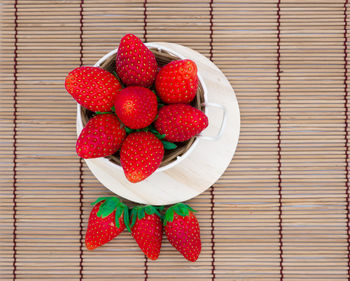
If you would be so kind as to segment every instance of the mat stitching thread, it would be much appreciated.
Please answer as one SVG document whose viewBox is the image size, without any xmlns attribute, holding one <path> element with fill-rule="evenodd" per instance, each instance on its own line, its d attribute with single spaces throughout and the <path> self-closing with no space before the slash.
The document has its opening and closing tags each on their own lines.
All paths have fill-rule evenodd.
<svg viewBox="0 0 350 281">
<path fill-rule="evenodd" d="M 144 0 L 143 4 L 144 8 L 144 35 L 143 33 L 144 38 L 144 42 L 147 42 L 147 0 Z"/>
<path fill-rule="evenodd" d="M 83 176 L 82 178 L 83 170 L 82 172 L 83 165 L 82 158 L 79 157 L 79 203 L 80 217 L 79 215 L 80 221 L 80 260 L 79 264 L 80 268 L 79 272 L 80 280 L 81 281 L 83 280 L 83 185 L 82 187 L 83 181 Z M 80 3 L 80 56 L 80 66 L 84 65 L 83 64 L 83 22 L 84 18 L 83 11 L 84 0 L 81 0 Z"/>
<path fill-rule="evenodd" d="M 215 242 L 214 223 L 214 186 L 212 186 L 210 190 L 211 204 L 211 248 L 212 256 L 211 254 L 212 261 L 211 265 L 212 269 L 211 273 L 212 277 L 212 280 L 215 280 L 216 275 L 215 274 Z"/>
<path fill-rule="evenodd" d="M 210 11 L 209 9 L 210 13 L 210 59 L 212 62 L 213 56 L 213 0 L 210 0 Z"/>
<path fill-rule="evenodd" d="M 143 25 L 144 32 L 143 36 L 144 38 L 144 42 L 147 42 L 147 0 L 144 0 L 143 4 L 144 10 L 144 27 Z M 146 255 L 145 254 L 144 271 L 145 279 L 143 280 L 147 281 L 148 279 L 148 259 Z"/>
<path fill-rule="evenodd" d="M 18 40 L 18 17 L 17 0 L 14 0 L 14 11 L 15 9 L 14 18 L 14 76 L 14 93 L 13 116 L 14 120 L 13 135 L 13 265 L 13 269 L 12 273 L 13 277 L 13 280 L 16 280 L 17 260 L 17 243 L 16 245 L 17 231 L 16 221 L 17 217 L 17 200 L 16 202 L 17 196 L 17 56 L 18 44 L 17 46 Z"/>
<path fill-rule="evenodd" d="M 212 272 L 211 270 L 212 280 L 215 280 L 216 275 L 215 274 L 215 243 L 214 222 L 214 196 L 215 198 L 214 190 L 214 186 L 212 186 L 210 190 L 211 206 L 211 254 L 212 252 L 211 259 L 212 260 L 211 264 Z M 210 15 L 210 60 L 213 61 L 213 0 L 210 0 L 210 11 L 209 9 Z"/>
<path fill-rule="evenodd" d="M 280 35 L 280 25 L 281 25 L 280 21 L 281 17 L 280 12 L 280 8 L 281 0 L 278 0 L 277 7 L 277 97 L 278 119 L 278 171 L 279 203 L 279 241 L 280 263 L 280 280 L 284 279 L 283 255 L 283 235 L 282 212 L 282 179 L 281 174 L 282 176 L 281 161 L 281 94 L 280 90 L 281 86 L 280 79 L 281 79 L 280 74 L 281 71 L 280 66 L 281 61 L 280 60 L 281 56 L 280 51 L 280 44 L 281 40 Z"/>
<path fill-rule="evenodd" d="M 348 163 L 349 159 L 349 151 L 348 144 L 349 146 L 348 133 L 348 88 L 347 83 L 348 79 L 347 62 L 347 8 L 348 0 L 345 0 L 344 5 L 344 91 L 345 91 L 344 95 L 345 121 L 345 156 L 346 154 L 345 161 L 345 166 L 346 188 L 346 199 L 347 221 L 347 246 L 348 268 L 348 280 L 350 280 L 350 220 L 349 216 L 350 214 L 349 188 L 349 173 L 348 171 L 349 167 Z"/>
<path fill-rule="evenodd" d="M 145 270 L 144 268 L 145 280 L 146 281 L 148 280 L 148 260 L 147 256 L 145 256 L 145 260 L 144 264 Z"/>
</svg>

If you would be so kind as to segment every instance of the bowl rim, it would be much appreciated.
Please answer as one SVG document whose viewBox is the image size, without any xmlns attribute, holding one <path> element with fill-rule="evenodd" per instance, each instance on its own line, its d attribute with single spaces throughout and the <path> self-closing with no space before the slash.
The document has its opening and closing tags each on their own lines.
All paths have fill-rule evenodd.
<svg viewBox="0 0 350 281">
<path fill-rule="evenodd" d="M 164 166 L 157 169 L 154 173 L 163 172 L 179 164 L 183 160 L 189 156 L 197 145 L 200 138 L 196 137 L 194 141 L 187 151 L 184 154 L 177 156 L 175 160 Z M 144 43 L 147 47 L 156 49 L 159 51 L 165 51 L 181 59 L 185 59 L 185 57 L 174 51 L 164 46 L 161 46 L 155 43 Z M 82 132 L 83 126 L 81 116 L 81 105 L 77 103 L 77 136 Z M 93 66 L 98 67 L 107 59 L 111 56 L 117 53 L 118 47 L 106 54 L 97 61 Z M 207 101 L 207 88 L 203 78 L 199 70 L 198 70 L 197 74 L 203 90 L 204 102 L 205 104 Z M 122 170 L 121 166 L 112 162 L 104 156 L 99 158 L 106 160 L 105 163 L 114 167 L 120 170 Z M 207 114 L 207 108 L 208 107 L 204 106 L 204 113 Z"/>
</svg>

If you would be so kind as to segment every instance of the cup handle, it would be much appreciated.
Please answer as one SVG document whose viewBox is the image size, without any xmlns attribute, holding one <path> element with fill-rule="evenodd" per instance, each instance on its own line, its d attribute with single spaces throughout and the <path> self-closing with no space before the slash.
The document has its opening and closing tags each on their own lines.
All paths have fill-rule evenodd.
<svg viewBox="0 0 350 281">
<path fill-rule="evenodd" d="M 210 136 L 198 135 L 198 138 L 205 140 L 215 141 L 219 139 L 222 135 L 224 131 L 226 125 L 227 117 L 227 112 L 225 106 L 219 104 L 207 102 L 206 102 L 201 105 L 208 107 L 215 107 L 221 109 L 223 112 L 223 116 L 221 125 L 217 135 L 213 136 Z"/>
</svg>

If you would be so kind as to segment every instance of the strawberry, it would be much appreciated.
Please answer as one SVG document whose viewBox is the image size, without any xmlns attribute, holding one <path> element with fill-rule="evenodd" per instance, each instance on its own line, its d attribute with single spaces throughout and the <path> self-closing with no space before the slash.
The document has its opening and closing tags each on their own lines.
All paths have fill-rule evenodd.
<svg viewBox="0 0 350 281">
<path fill-rule="evenodd" d="M 133 183 L 139 182 L 143 180 L 152 174 L 160 165 L 164 155 L 164 148 L 162 143 L 156 136 L 149 132 L 139 131 L 141 132 L 135 132 L 128 135 L 122 145 L 120 153 L 120 158 L 122 167 L 125 175 L 128 180 Z"/>
<path fill-rule="evenodd" d="M 94 158 L 108 156 L 113 154 L 120 148 L 123 141 L 126 135 L 125 131 L 117 117 L 113 114 L 100 114 L 102 115 L 97 115 L 90 119 L 80 134 L 77 141 L 76 146 L 76 151 L 79 156 L 86 159 L 90 158 Z"/>
<path fill-rule="evenodd" d="M 185 104 L 174 104 L 172 105 L 163 106 L 159 111 L 158 117 L 155 123 L 156 128 L 160 134 L 165 134 L 165 140 L 172 142 L 182 142 L 187 140 L 197 135 L 208 126 L 208 119 L 206 115 L 201 111 L 189 105 Z"/>
<path fill-rule="evenodd" d="M 152 260 L 156 260 L 159 256 L 161 247 L 163 230 L 161 216 L 157 208 L 149 205 L 147 206 L 138 206 L 133 208 L 130 215 L 131 219 L 131 231 L 132 235 L 139 246 L 146 256 Z"/>
<path fill-rule="evenodd" d="M 128 127 L 134 129 L 140 129 L 146 127 L 151 124 L 154 120 L 157 114 L 157 110 L 158 104 L 156 95 L 152 91 L 147 88 L 136 86 L 124 88 L 116 97 L 115 104 L 115 109 L 116 113 L 122 122 Z"/>
<path fill-rule="evenodd" d="M 121 202 L 118 198 L 114 197 L 101 197 L 91 204 L 94 206 L 90 214 L 86 235 L 85 239 L 85 243 L 88 250 L 92 250 L 110 241 L 117 236 L 127 227 L 129 227 L 129 211 L 127 206 Z"/>
<path fill-rule="evenodd" d="M 69 73 L 65 80 L 65 85 L 66 89 L 80 105 L 92 111 L 97 111 L 104 112 L 111 111 L 111 109 L 114 104 L 114 100 L 117 92 L 123 88 L 117 78 L 107 71 L 98 67 L 79 67 Z"/>
<path fill-rule="evenodd" d="M 195 212 L 192 208 L 187 205 L 182 203 L 179 203 L 167 209 L 164 220 L 165 233 L 171 245 L 175 247 L 187 260 L 194 262 L 197 260 L 201 251 L 200 228 L 197 219 L 193 213 Z"/>
<path fill-rule="evenodd" d="M 154 82 L 157 70 L 157 64 L 156 59 L 154 55 L 142 42 L 139 38 L 132 34 L 126 34 L 121 40 L 118 50 L 116 58 L 116 70 L 117 74 L 125 85 L 130 86 L 134 85 L 135 86 L 150 87 Z"/>
<path fill-rule="evenodd" d="M 161 69 L 157 75 L 155 84 L 157 92 L 160 98 L 163 102 L 168 104 L 179 103 L 188 103 L 192 101 L 196 95 L 198 84 L 197 67 L 195 63 L 188 59 L 183 60 L 179 60 L 173 61 L 166 65 Z"/>
</svg>

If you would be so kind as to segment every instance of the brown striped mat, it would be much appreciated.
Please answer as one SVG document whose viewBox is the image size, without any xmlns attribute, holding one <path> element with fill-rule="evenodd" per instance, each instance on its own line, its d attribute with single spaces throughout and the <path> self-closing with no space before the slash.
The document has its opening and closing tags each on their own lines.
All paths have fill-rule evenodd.
<svg viewBox="0 0 350 281">
<path fill-rule="evenodd" d="M 131 0 L 126 1 L 110 0 L 1 0 L 0 6 L 0 280 L 264 280 L 349 280 L 349 206 L 348 45 L 348 24 L 350 9 L 346 0 L 193 0 L 189 1 Z M 82 244 L 91 202 L 97 197 L 112 194 L 96 180 L 87 167 L 75 154 L 75 103 L 63 88 L 66 73 L 81 64 L 90 65 L 107 52 L 115 48 L 122 35 L 132 32 L 146 41 L 165 41 L 183 44 L 205 54 L 226 74 L 236 92 L 240 104 L 242 123 L 240 142 L 235 156 L 226 172 L 212 188 L 188 203 L 197 210 L 201 228 L 203 247 L 202 254 L 196 263 L 188 263 L 165 240 L 159 261 L 147 261 L 127 231 L 98 251 L 88 252 Z"/>
</svg>

